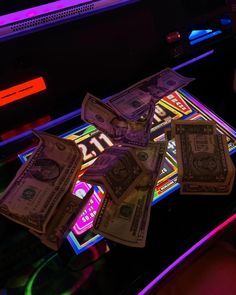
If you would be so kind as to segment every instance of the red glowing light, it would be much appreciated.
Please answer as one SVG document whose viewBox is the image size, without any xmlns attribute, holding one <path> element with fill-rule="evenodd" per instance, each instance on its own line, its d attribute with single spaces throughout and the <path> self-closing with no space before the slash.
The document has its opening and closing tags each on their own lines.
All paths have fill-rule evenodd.
<svg viewBox="0 0 236 295">
<path fill-rule="evenodd" d="M 51 119 L 50 115 L 46 115 L 46 116 L 39 118 L 29 123 L 27 123 L 15 129 L 13 129 L 4 133 L 0 134 L 0 141 L 3 141 L 11 138 L 29 130 L 33 129 L 46 123 L 50 121 Z"/>
<path fill-rule="evenodd" d="M 24 83 L 20 84 L 17 85 L 4 90 L 0 91 L 0 107 L 2 106 L 23 98 L 33 94 L 37 93 L 46 89 L 46 85 L 43 78 L 39 77 L 40 78 L 33 79 Z"/>
</svg>

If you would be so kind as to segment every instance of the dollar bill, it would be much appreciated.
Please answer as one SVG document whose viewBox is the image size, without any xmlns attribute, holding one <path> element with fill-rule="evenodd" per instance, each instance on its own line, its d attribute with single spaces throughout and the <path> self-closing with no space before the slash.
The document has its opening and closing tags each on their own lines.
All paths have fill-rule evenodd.
<svg viewBox="0 0 236 295">
<path fill-rule="evenodd" d="M 149 104 L 146 110 L 140 118 L 136 122 L 126 120 L 122 118 L 118 115 L 108 106 L 96 97 L 89 93 L 87 93 L 82 104 L 81 116 L 84 121 L 94 125 L 101 131 L 107 135 L 112 140 L 114 144 L 118 145 L 139 146 L 143 147 L 147 146 L 149 139 L 150 135 L 150 131 L 155 109 L 155 104 L 152 102 Z"/>
<path fill-rule="evenodd" d="M 30 231 L 33 235 L 37 236 L 41 241 L 44 244 L 48 247 L 56 251 L 61 247 L 63 241 L 72 227 L 75 222 L 77 217 L 81 214 L 87 202 L 93 193 L 93 188 L 91 188 L 84 197 L 83 199 L 75 196 L 69 191 L 63 197 L 57 208 L 56 208 L 50 221 L 47 226 L 45 234 L 40 234 L 31 230 Z"/>
<path fill-rule="evenodd" d="M 176 148 L 176 154 L 178 166 L 178 181 L 181 182 L 187 181 L 187 177 L 192 178 L 193 168 L 195 164 L 194 155 L 197 157 L 203 155 L 203 152 L 211 148 L 208 152 L 211 152 L 212 156 L 214 153 L 214 139 L 213 135 L 216 134 L 216 126 L 215 122 L 211 121 L 203 121 L 181 120 L 172 120 L 171 127 L 172 125 L 172 134 L 175 138 Z M 205 177 L 199 170 L 199 176 Z M 188 166 L 191 165 L 191 167 Z"/>
<path fill-rule="evenodd" d="M 195 79 L 191 78 L 185 77 L 169 68 L 164 69 L 164 70 L 144 79 L 141 81 L 131 86 L 127 89 L 115 95 L 111 96 L 108 103 L 116 113 L 127 120 L 134 121 L 138 120 L 147 109 L 149 104 L 152 100 L 155 102 L 159 101 L 162 98 L 170 94 L 176 90 L 185 86 Z"/>
<path fill-rule="evenodd" d="M 149 208 L 149 204 L 151 204 L 152 196 L 153 198 L 151 188 L 147 185 L 149 184 L 142 181 L 142 188 L 133 190 L 126 200 L 121 203 L 122 204 L 117 205 L 112 201 L 109 195 L 105 195 L 105 196 L 100 205 L 99 210 L 95 218 L 93 225 L 93 230 L 94 232 L 114 241 L 128 246 L 137 247 L 145 247 L 146 235 L 145 226 L 148 222 L 150 211 L 145 212 L 145 208 Z"/>
<path fill-rule="evenodd" d="M 232 182 L 234 179 L 235 170 L 228 151 L 227 141 L 225 136 L 216 132 L 216 126 L 214 122 L 210 121 L 185 121 L 177 120 L 172 122 L 173 130 L 172 130 L 175 135 L 178 169 L 178 180 L 181 184 L 181 194 L 226 194 L 230 193 L 232 186 Z"/>
<path fill-rule="evenodd" d="M 80 170 L 83 157 L 77 146 L 73 141 L 62 139 L 47 133 L 41 132 L 34 132 L 39 139 L 39 143 L 35 150 L 29 159 L 20 169 L 3 194 L 0 201 L 0 213 L 10 219 L 39 233 L 45 233 L 47 225 L 55 209 L 65 194 L 74 183 Z"/>
<path fill-rule="evenodd" d="M 100 100 L 100 99 L 89 93 L 87 93 L 83 101 L 81 109 L 81 118 L 87 123 L 95 125 L 100 131 L 104 133 L 112 139 L 117 140 L 121 138 L 127 132 L 128 126 L 127 122 L 123 119 L 118 116 L 111 108 Z"/>
<path fill-rule="evenodd" d="M 190 120 L 172 120 L 171 123 L 172 136 L 178 135 L 181 134 L 186 134 L 186 133 L 191 134 L 195 134 L 202 135 L 200 134 L 206 135 L 204 134 L 210 135 L 217 134 L 216 125 L 217 124 L 213 121 L 208 121 L 194 120 L 196 121 Z"/>
<path fill-rule="evenodd" d="M 168 142 L 169 141 L 173 139 L 172 130 L 171 128 L 166 128 L 164 132 L 165 134 L 165 138 Z"/>
<path fill-rule="evenodd" d="M 119 203 L 128 196 L 133 189 L 143 176 L 144 174 L 144 169 L 139 163 L 135 156 L 132 152 L 132 149 L 127 147 L 117 147 L 113 146 L 113 147 L 106 149 L 86 171 L 81 177 L 80 180 L 89 183 L 93 184 L 102 185 L 105 190 L 110 196 L 115 203 Z"/>
<path fill-rule="evenodd" d="M 230 175 L 228 181 L 225 183 L 220 184 L 202 183 L 182 183 L 180 192 L 184 195 L 229 195 L 231 192 L 234 184 L 235 176 L 235 168 L 234 164 L 230 158 L 231 164 L 230 171 Z"/>
<path fill-rule="evenodd" d="M 128 129 L 122 140 L 120 143 L 125 145 L 139 147 L 146 147 L 148 144 L 150 136 L 151 127 L 155 110 L 155 104 L 151 101 L 148 107 L 148 108 L 144 114 L 138 120 L 134 122 L 130 121 L 128 123 Z"/>
<path fill-rule="evenodd" d="M 129 193 L 128 197 L 119 204 L 115 204 L 110 197 L 109 194 L 106 194 L 100 205 L 93 224 L 93 232 L 100 234 L 109 239 L 127 246 L 138 247 L 143 247 L 145 246 L 150 216 L 151 205 L 153 197 L 154 190 L 159 177 L 165 156 L 166 146 L 166 142 L 159 142 L 157 143 L 150 143 L 146 149 L 137 149 L 133 148 L 137 157 L 142 163 L 146 170 L 145 174 L 133 190 Z"/>
<path fill-rule="evenodd" d="M 184 182 L 198 182 L 213 183 L 217 184 L 226 182 L 230 172 L 229 169 L 230 165 L 229 162 L 229 158 L 226 153 L 225 146 L 225 141 L 223 135 L 214 135 L 210 136 L 208 135 L 202 136 L 192 135 L 190 136 L 181 134 L 181 135 L 175 137 L 177 152 L 178 170 L 181 177 L 179 181 Z M 181 159 L 181 165 L 178 164 L 180 163 L 179 159 Z"/>
<path fill-rule="evenodd" d="M 151 140 L 146 148 L 132 148 L 133 152 L 140 163 L 144 166 L 146 170 L 150 172 L 156 180 L 159 176 L 158 172 L 159 173 L 163 164 L 167 147 L 167 141 L 163 141 L 151 142 Z"/>
</svg>

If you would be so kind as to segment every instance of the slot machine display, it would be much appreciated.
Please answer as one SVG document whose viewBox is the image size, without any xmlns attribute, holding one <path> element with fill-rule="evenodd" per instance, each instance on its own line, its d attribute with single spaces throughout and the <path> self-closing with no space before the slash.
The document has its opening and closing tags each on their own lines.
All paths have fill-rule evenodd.
<svg viewBox="0 0 236 295">
<path fill-rule="evenodd" d="M 181 89 L 163 98 L 157 103 L 151 130 L 151 140 L 158 141 L 164 140 L 164 129 L 170 127 L 171 119 L 200 120 L 214 120 L 217 124 L 217 130 L 227 136 L 228 147 L 231 154 L 236 151 L 236 131 L 185 90 Z M 91 187 L 90 185 L 79 181 L 80 177 L 84 172 L 105 149 L 113 145 L 112 141 L 104 134 L 97 130 L 94 126 L 88 125 L 83 125 L 60 135 L 64 138 L 72 140 L 78 145 L 83 154 L 84 160 L 79 177 L 73 192 L 75 196 L 82 197 L 88 192 Z M 91 232 L 92 224 L 101 200 L 104 195 L 103 187 L 95 186 L 95 190 L 88 203 L 83 213 L 78 218 L 67 238 L 74 250 L 76 254 L 84 251 L 102 239 L 102 237 Z M 160 179 L 157 184 L 153 199 L 153 204 L 155 204 L 179 188 L 177 180 L 176 148 L 174 139 L 168 142 L 167 153 L 162 171 L 161 170 Z M 23 164 L 31 154 L 34 149 L 30 149 L 18 155 Z"/>
</svg>

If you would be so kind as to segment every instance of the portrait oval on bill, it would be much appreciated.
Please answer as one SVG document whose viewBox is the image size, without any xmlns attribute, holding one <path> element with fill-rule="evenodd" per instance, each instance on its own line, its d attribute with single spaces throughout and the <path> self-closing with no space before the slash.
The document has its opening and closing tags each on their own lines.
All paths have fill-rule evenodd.
<svg viewBox="0 0 236 295">
<path fill-rule="evenodd" d="M 31 175 L 38 180 L 41 181 L 45 182 L 46 181 L 51 181 L 56 179 L 59 177 L 61 170 L 60 165 L 55 161 L 51 159 L 41 158 L 42 159 L 37 159 L 31 171 Z"/>
</svg>

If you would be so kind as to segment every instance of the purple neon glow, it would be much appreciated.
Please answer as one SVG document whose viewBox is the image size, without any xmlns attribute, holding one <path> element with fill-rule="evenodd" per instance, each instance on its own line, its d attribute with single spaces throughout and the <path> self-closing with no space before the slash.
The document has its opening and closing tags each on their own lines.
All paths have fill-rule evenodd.
<svg viewBox="0 0 236 295">
<path fill-rule="evenodd" d="M 152 281 L 141 291 L 137 294 L 139 295 L 143 295 L 146 294 L 165 276 L 170 272 L 185 259 L 192 253 L 197 249 L 202 246 L 205 242 L 211 238 L 220 231 L 224 229 L 227 225 L 236 219 L 236 214 L 233 215 L 221 224 L 214 229 L 204 237 L 188 250 L 177 259 L 169 266 L 162 272 Z"/>
<path fill-rule="evenodd" d="M 183 63 L 172 68 L 173 70 L 177 70 L 181 68 L 191 64 L 197 61 L 210 55 L 214 53 L 214 50 L 209 50 L 211 51 L 205 52 L 205 53 L 198 56 Z"/>
<path fill-rule="evenodd" d="M 93 194 L 86 205 L 85 209 L 84 210 L 77 220 L 74 226 L 73 227 L 73 231 L 78 235 L 80 235 L 92 227 L 92 224 L 97 211 L 100 203 L 101 199 L 96 191 L 95 190 Z M 78 181 L 75 186 L 73 192 L 76 196 L 80 197 L 84 197 L 91 187 L 92 186 L 88 184 L 83 182 Z"/>
<path fill-rule="evenodd" d="M 6 15 L 0 16 L 0 25 L 2 26 L 13 23 L 19 21 L 25 20 L 30 18 L 42 15 L 48 13 L 67 8 L 73 6 L 86 3 L 93 2 L 90 0 L 60 0 L 54 2 L 42 5 L 27 9 L 12 13 Z"/>
</svg>

